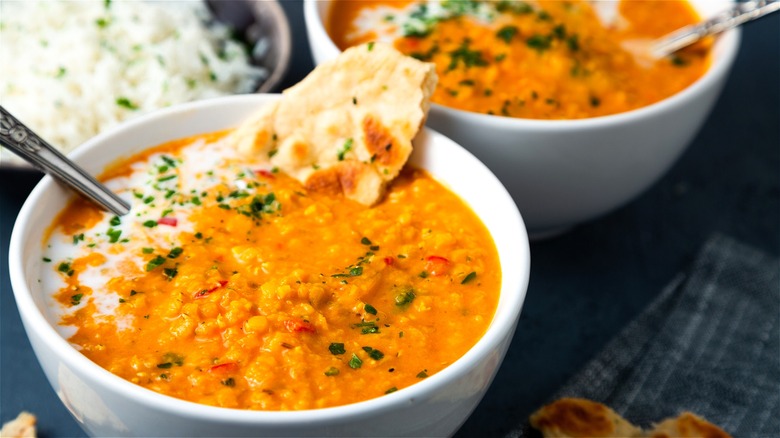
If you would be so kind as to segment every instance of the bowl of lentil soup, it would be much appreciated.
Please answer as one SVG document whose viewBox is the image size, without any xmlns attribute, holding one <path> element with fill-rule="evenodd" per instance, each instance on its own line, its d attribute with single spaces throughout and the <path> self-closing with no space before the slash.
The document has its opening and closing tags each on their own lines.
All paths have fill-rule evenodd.
<svg viewBox="0 0 780 438">
<path fill-rule="evenodd" d="M 426 130 L 416 139 L 410 167 L 392 187 L 385 201 L 371 209 L 305 192 L 282 174 L 225 158 L 225 131 L 277 96 L 256 95 L 222 98 L 175 107 L 144 116 L 92 139 L 70 156 L 95 175 L 102 172 L 110 186 L 133 203 L 135 211 L 119 219 L 83 204 L 46 176 L 21 209 L 11 240 L 9 262 L 14 294 L 28 337 L 52 387 L 82 427 L 93 436 L 184 436 L 442 436 L 452 434 L 480 401 L 503 359 L 518 320 L 528 282 L 529 259 L 527 235 L 515 204 L 497 179 L 475 157 L 435 131 Z M 210 185 L 225 178 L 237 187 L 185 189 L 180 185 L 193 174 Z M 125 275 L 110 277 L 110 268 L 128 264 L 119 257 L 129 251 L 142 262 Z M 421 211 L 413 207 L 424 194 L 435 197 L 423 202 Z M 402 208 L 400 215 L 382 219 L 389 209 Z M 442 222 L 454 223 L 459 230 L 447 233 Z M 421 363 L 431 349 L 443 354 Z M 475 334 L 458 333 L 456 325 L 464 325 Z M 304 222 L 282 224 L 284 218 L 296 217 Z M 445 291 L 438 299 L 429 293 L 436 288 Z M 470 335 L 474 345 L 457 347 Z M 415 244 L 402 243 L 415 236 L 423 239 Z M 465 211 L 464 223 L 452 212 Z M 223 172 L 225 162 L 239 166 Z M 463 351 L 445 358 L 448 349 Z M 386 290 L 384 298 L 369 291 Z M 403 325 L 415 318 L 421 325 Z M 478 247 L 465 244 L 473 238 Z"/>
<path fill-rule="evenodd" d="M 435 94 L 427 124 L 463 145 L 491 168 L 509 190 L 520 209 L 532 238 L 552 235 L 584 221 L 594 219 L 624 205 L 659 179 L 673 164 L 694 137 L 717 99 L 738 50 L 740 30 L 728 32 L 712 42 L 650 64 L 631 55 L 627 47 L 633 42 L 650 39 L 723 10 L 731 2 L 699 0 L 667 2 L 616 2 L 553 1 L 449 2 L 335 1 L 307 1 L 304 6 L 309 39 L 315 63 L 329 59 L 354 41 L 389 40 L 402 52 L 436 63 L 440 85 Z"/>
</svg>

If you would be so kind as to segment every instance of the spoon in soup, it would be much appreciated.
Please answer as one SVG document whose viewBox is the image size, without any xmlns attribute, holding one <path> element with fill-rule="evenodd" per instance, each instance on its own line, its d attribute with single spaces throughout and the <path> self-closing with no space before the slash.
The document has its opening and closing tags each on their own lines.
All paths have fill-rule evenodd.
<svg viewBox="0 0 780 438">
<path fill-rule="evenodd" d="M 646 39 L 636 39 L 624 41 L 623 48 L 634 55 L 639 65 L 646 65 L 670 55 L 679 50 L 707 37 L 716 35 L 776 11 L 780 10 L 780 0 L 759 0 L 737 3 L 726 10 L 702 22 L 684 27 L 654 40 Z"/>
<path fill-rule="evenodd" d="M 66 157 L 13 116 L 0 105 L 0 144 L 29 162 L 30 164 L 64 183 L 104 209 L 121 216 L 130 212 L 130 205 L 115 194 L 80 167 Z"/>
</svg>

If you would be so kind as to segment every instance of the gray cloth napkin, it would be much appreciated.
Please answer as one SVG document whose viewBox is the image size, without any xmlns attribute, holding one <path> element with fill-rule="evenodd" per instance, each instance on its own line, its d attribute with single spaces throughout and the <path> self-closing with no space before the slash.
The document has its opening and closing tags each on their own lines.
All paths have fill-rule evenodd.
<svg viewBox="0 0 780 438">
<path fill-rule="evenodd" d="M 718 425 L 736 437 L 780 437 L 780 261 L 727 237 L 718 235 L 710 239 L 698 256 L 690 272 L 679 275 L 641 315 L 633 321 L 592 360 L 553 396 L 550 401 L 566 396 L 586 398 L 605 403 L 633 423 L 645 428 L 667 417 L 674 416 L 685 410 L 691 411 Z M 525 421 L 507 436 L 512 438 L 540 436 Z"/>
</svg>

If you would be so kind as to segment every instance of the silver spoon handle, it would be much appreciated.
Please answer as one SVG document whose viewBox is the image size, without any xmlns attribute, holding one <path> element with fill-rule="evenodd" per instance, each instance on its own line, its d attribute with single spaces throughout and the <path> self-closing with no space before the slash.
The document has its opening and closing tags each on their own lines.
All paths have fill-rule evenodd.
<svg viewBox="0 0 780 438">
<path fill-rule="evenodd" d="M 760 0 L 756 1 L 748 1 L 735 4 L 730 8 L 701 23 L 684 27 L 660 38 L 656 41 L 652 48 L 653 55 L 659 58 L 666 56 L 705 37 L 718 34 L 747 22 L 761 17 L 780 9 L 780 1 Z"/>
<path fill-rule="evenodd" d="M 130 205 L 116 195 L 50 145 L 0 106 L 0 144 L 10 150 L 46 173 L 60 180 L 103 208 L 120 216 L 129 213 Z"/>
</svg>

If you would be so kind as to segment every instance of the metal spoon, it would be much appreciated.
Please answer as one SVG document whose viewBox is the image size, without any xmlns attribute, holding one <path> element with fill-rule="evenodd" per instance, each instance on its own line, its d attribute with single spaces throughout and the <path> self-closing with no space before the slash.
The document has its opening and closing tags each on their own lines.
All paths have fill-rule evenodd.
<svg viewBox="0 0 780 438">
<path fill-rule="evenodd" d="M 687 26 L 654 40 L 626 40 L 623 45 L 625 49 L 635 55 L 640 63 L 645 64 L 665 57 L 706 37 L 716 35 L 728 30 L 776 11 L 780 10 L 780 1 L 759 0 L 736 3 L 728 9 L 700 23 Z"/>
<path fill-rule="evenodd" d="M 4 146 L 39 169 L 64 183 L 101 207 L 120 216 L 129 213 L 130 205 L 115 194 L 80 167 L 67 158 L 0 106 L 0 145 Z"/>
</svg>

